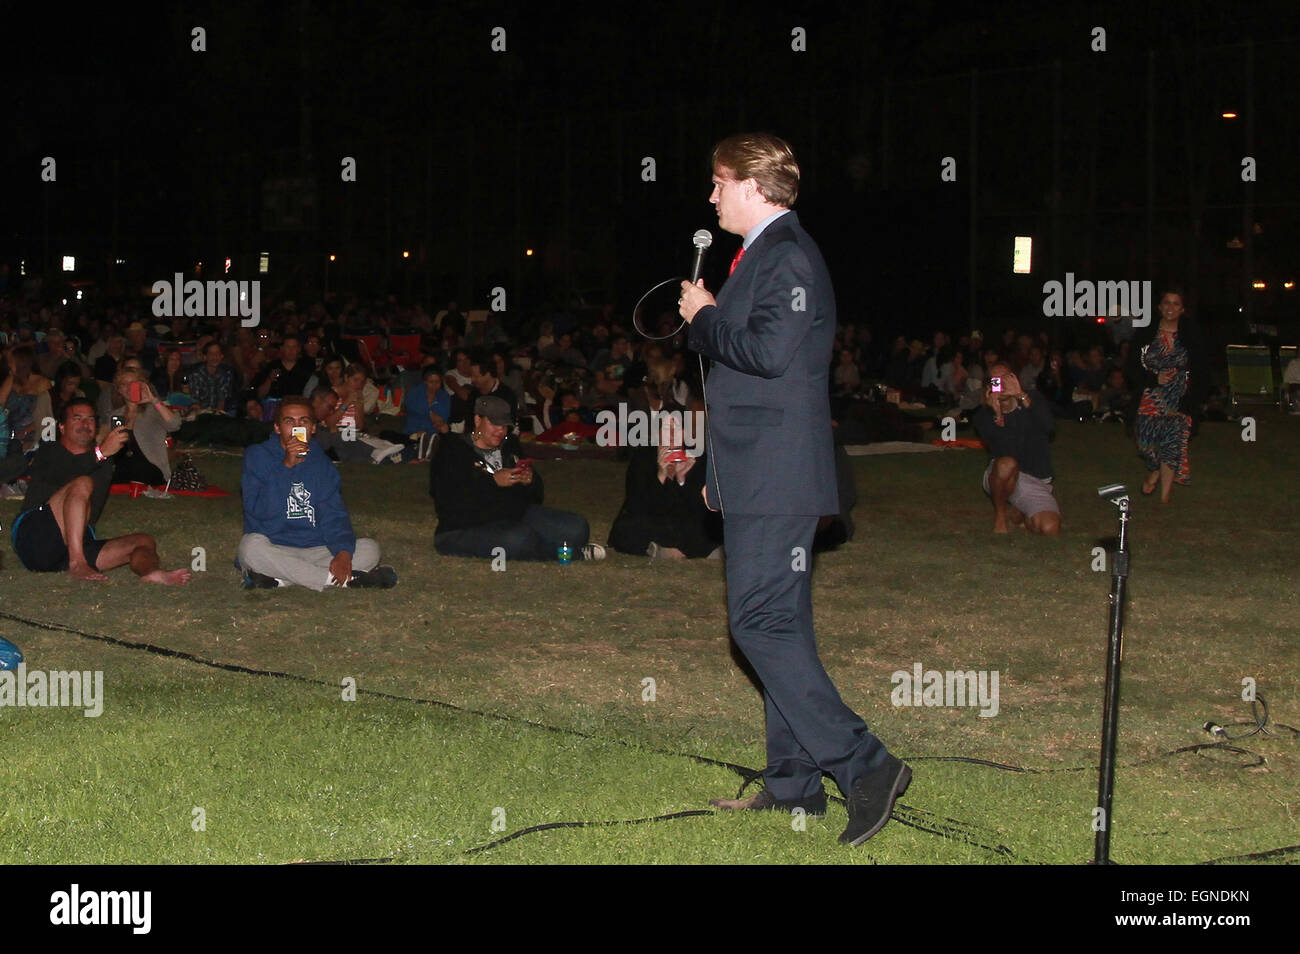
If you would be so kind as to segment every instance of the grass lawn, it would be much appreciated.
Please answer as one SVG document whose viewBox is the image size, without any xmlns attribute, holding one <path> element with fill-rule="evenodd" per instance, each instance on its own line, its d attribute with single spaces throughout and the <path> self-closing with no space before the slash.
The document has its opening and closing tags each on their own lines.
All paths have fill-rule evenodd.
<svg viewBox="0 0 1300 954">
<path fill-rule="evenodd" d="M 892 823 L 860 850 L 838 847 L 843 806 L 799 829 L 788 816 L 688 815 L 649 824 L 548 829 L 467 854 L 523 828 L 562 822 L 629 820 L 707 809 L 707 798 L 737 791 L 736 772 L 686 755 L 757 768 L 764 764 L 761 698 L 729 646 L 721 564 L 664 565 L 614 554 L 602 564 L 508 566 L 436 556 L 425 467 L 344 465 L 344 489 L 358 533 L 377 538 L 402 580 L 391 592 L 241 591 L 231 561 L 241 530 L 239 499 L 110 500 L 100 533 L 153 532 L 169 566 L 190 562 L 192 547 L 206 550 L 206 570 L 180 592 L 141 584 L 125 570 L 98 586 L 22 571 L 6 533 L 19 504 L 1 502 L 0 633 L 22 647 L 30 670 L 103 670 L 105 705 L 98 719 L 74 709 L 0 708 L 0 861 L 47 863 L 234 863 L 387 858 L 403 862 L 1081 863 L 1092 855 L 1110 576 L 1093 570 L 1093 550 L 1116 532 L 1115 508 L 1096 499 L 1096 486 L 1122 479 L 1136 492 L 1112 856 L 1123 863 L 1182 864 L 1285 848 L 1300 843 L 1300 740 L 1284 729 L 1225 748 L 1168 754 L 1210 740 L 1200 725 L 1250 719 L 1241 680 L 1252 677 L 1278 722 L 1300 725 L 1298 418 L 1261 411 L 1253 444 L 1232 424 L 1207 424 L 1192 446 L 1192 485 L 1176 488 L 1169 508 L 1136 494 L 1143 469 L 1121 427 L 1063 423 L 1053 450 L 1065 529 L 1058 540 L 995 536 L 979 480 L 986 458 L 976 450 L 854 458 L 859 490 L 856 540 L 817 561 L 814 594 L 821 654 L 844 698 L 916 773 Z M 602 541 L 621 502 L 623 467 L 612 462 L 541 462 L 550 505 L 582 511 Z M 892 672 L 926 669 L 998 672 L 998 714 L 984 719 L 976 708 L 894 707 Z M 153 644 L 226 664 L 301 676 L 268 679 L 141 651 L 67 630 Z M 203 452 L 195 460 L 212 483 L 237 490 L 240 458 Z M 955 755 L 1014 765 L 1029 773 L 937 759 Z M 356 680 L 356 701 L 343 699 L 347 678 Z"/>
</svg>

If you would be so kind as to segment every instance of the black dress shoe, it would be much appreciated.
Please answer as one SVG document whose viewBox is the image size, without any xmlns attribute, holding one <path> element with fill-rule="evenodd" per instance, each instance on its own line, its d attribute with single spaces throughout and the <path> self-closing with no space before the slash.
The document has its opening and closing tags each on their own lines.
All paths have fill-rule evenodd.
<svg viewBox="0 0 1300 954">
<path fill-rule="evenodd" d="M 882 829 L 889 819 L 895 800 L 903 794 L 910 783 L 912 773 L 910 767 L 900 760 L 889 755 L 884 764 L 869 771 L 855 782 L 847 799 L 849 821 L 845 831 L 838 837 L 841 843 L 855 846 L 860 845 Z"/>
<path fill-rule="evenodd" d="M 708 804 L 726 811 L 752 811 L 775 810 L 790 812 L 797 808 L 803 809 L 807 816 L 821 817 L 826 814 L 827 800 L 825 793 L 820 792 L 813 796 L 799 799 L 777 799 L 765 787 L 756 794 L 745 799 L 713 798 Z"/>
</svg>

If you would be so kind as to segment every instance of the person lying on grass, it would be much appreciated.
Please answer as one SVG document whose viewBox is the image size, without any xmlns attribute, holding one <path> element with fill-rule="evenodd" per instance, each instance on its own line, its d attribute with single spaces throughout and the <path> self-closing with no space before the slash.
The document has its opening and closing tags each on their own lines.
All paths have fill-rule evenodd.
<svg viewBox="0 0 1300 954">
<path fill-rule="evenodd" d="M 138 533 L 105 540 L 97 540 L 94 529 L 109 496 L 114 469 L 112 459 L 127 443 L 128 433 L 124 427 L 106 428 L 97 441 L 95 405 L 85 398 L 74 398 L 66 404 L 58 442 L 43 442 L 32 465 L 31 480 L 12 534 L 14 550 L 23 566 L 33 572 L 65 571 L 75 580 L 106 581 L 105 572 L 127 564 L 144 581 L 169 585 L 184 585 L 192 577 L 189 569 L 162 570 L 155 540 L 151 535 Z"/>
</svg>

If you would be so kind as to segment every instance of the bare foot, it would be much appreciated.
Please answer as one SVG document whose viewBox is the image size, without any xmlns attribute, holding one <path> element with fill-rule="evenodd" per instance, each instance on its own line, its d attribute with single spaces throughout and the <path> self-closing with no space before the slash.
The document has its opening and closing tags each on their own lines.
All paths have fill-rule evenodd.
<svg viewBox="0 0 1300 954">
<path fill-rule="evenodd" d="M 1142 493 L 1147 496 L 1153 492 L 1159 479 L 1159 470 L 1152 471 L 1148 477 L 1144 482 L 1142 486 Z"/>
<path fill-rule="evenodd" d="M 109 580 L 107 576 L 98 572 L 86 563 L 82 562 L 77 564 L 71 564 L 67 572 L 70 577 L 77 580 L 101 582 Z"/>
<path fill-rule="evenodd" d="M 182 568 L 169 571 L 158 569 L 142 576 L 141 579 L 148 582 L 166 585 L 184 585 L 188 583 L 192 575 L 190 570 Z"/>
</svg>

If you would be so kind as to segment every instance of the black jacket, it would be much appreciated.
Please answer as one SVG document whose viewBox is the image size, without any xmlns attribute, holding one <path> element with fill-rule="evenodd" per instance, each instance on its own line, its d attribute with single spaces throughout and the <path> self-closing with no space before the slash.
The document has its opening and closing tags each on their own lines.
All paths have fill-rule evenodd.
<svg viewBox="0 0 1300 954">
<path fill-rule="evenodd" d="M 437 532 L 466 529 L 498 521 L 520 519 L 529 506 L 543 503 L 544 491 L 541 475 L 534 472 L 532 484 L 507 487 L 498 486 L 471 442 L 471 434 L 445 435 L 431 463 L 430 488 L 439 519 Z M 518 445 L 512 438 L 507 438 L 501 448 L 504 469 L 512 469 L 519 460 Z"/>
</svg>

